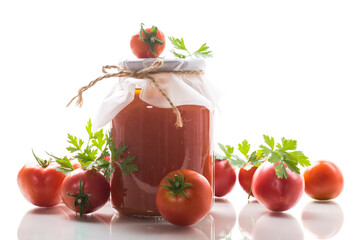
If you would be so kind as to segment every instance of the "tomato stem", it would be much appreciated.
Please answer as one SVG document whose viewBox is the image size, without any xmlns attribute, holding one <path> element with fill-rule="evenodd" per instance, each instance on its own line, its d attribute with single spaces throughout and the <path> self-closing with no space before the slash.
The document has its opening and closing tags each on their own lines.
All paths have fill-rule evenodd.
<svg viewBox="0 0 360 240">
<path fill-rule="evenodd" d="M 252 187 L 250 185 L 250 189 L 248 195 L 248 200 L 249 200 L 252 194 Z"/>
<path fill-rule="evenodd" d="M 33 155 L 38 163 L 41 167 L 45 168 L 52 162 L 51 158 L 50 160 L 42 159 L 36 156 L 32 148 L 32 151 Z"/>
<path fill-rule="evenodd" d="M 92 195 L 90 194 L 85 194 L 83 190 L 83 183 L 82 185 L 81 180 L 80 178 L 79 185 L 79 193 L 77 194 L 70 194 L 68 191 L 68 196 L 74 197 L 76 198 L 74 202 L 74 209 L 77 216 L 78 211 L 77 210 L 77 206 L 79 206 L 79 213 L 81 218 L 83 215 L 88 209 L 90 205 L 88 198 Z M 86 209 L 85 207 L 86 205 Z"/>
<path fill-rule="evenodd" d="M 157 33 L 158 33 L 158 29 L 156 26 L 152 26 L 150 33 L 145 30 L 143 26 L 145 25 L 142 22 L 139 36 L 142 42 L 149 44 L 149 47 L 151 52 L 155 57 L 159 58 L 159 57 L 155 52 L 155 45 L 157 44 L 164 45 L 164 41 L 161 40 L 156 37 Z"/>
<path fill-rule="evenodd" d="M 189 198 L 185 192 L 184 191 L 185 188 L 188 187 L 193 186 L 192 184 L 184 182 L 184 176 L 179 172 L 181 171 L 177 171 L 179 175 L 173 174 L 174 178 L 174 180 L 171 179 L 167 177 L 164 178 L 169 182 L 170 186 L 168 185 L 160 185 L 160 187 L 164 187 L 168 189 L 171 193 L 175 195 L 180 194 L 184 196 L 185 198 Z M 179 177 L 180 175 L 180 179 Z"/>
</svg>

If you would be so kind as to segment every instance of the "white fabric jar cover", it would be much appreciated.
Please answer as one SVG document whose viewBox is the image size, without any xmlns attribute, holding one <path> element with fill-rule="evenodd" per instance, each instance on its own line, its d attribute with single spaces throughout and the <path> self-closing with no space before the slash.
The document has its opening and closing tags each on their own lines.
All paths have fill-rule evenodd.
<svg viewBox="0 0 360 240">
<path fill-rule="evenodd" d="M 159 71 L 152 74 L 153 78 L 157 81 L 163 91 L 169 98 L 175 106 L 186 105 L 200 105 L 205 107 L 212 111 L 216 105 L 216 97 L 211 87 L 204 74 L 183 74 L 182 71 L 204 71 L 206 66 L 204 59 L 191 59 L 187 60 L 179 59 L 165 59 L 162 66 L 156 70 Z M 149 79 L 120 78 L 107 96 L 100 105 L 100 107 L 94 122 L 94 128 L 102 128 L 108 123 L 124 108 L 133 101 L 136 88 L 141 88 L 140 99 L 150 105 L 161 108 L 171 108 L 169 101 L 164 97 Z M 119 67 L 126 70 L 137 71 L 150 67 L 156 59 L 140 59 L 138 60 L 127 60 L 120 62 Z"/>
</svg>

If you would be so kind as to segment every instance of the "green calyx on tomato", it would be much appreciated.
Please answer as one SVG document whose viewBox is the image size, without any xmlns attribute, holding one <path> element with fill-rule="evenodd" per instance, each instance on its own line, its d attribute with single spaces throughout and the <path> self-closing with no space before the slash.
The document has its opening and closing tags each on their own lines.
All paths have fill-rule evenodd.
<svg viewBox="0 0 360 240">
<path fill-rule="evenodd" d="M 156 26 L 152 26 L 152 27 L 149 33 L 144 29 L 144 25 L 142 22 L 139 36 L 142 42 L 149 44 L 149 47 L 151 52 L 154 56 L 159 58 L 155 51 L 155 45 L 158 44 L 162 45 L 166 44 L 161 40 L 156 37 L 158 32 L 158 28 Z"/>
<path fill-rule="evenodd" d="M 74 202 L 74 207 L 76 215 L 78 213 L 77 208 L 78 205 L 79 207 L 79 213 L 81 218 L 90 206 L 88 198 L 92 195 L 84 193 L 83 188 L 83 186 L 80 178 L 79 183 L 79 193 L 77 194 L 70 194 L 69 192 L 67 193 L 69 197 L 70 196 L 76 198 Z M 86 205 L 86 209 L 85 207 Z"/>
<path fill-rule="evenodd" d="M 32 151 L 33 155 L 40 166 L 44 168 L 48 167 L 49 165 L 52 161 L 52 159 L 46 160 L 47 159 L 42 159 L 36 156 L 36 155 L 33 150 L 32 148 Z"/>
<path fill-rule="evenodd" d="M 171 185 L 160 185 L 160 187 L 164 187 L 168 189 L 171 193 L 175 195 L 180 194 L 187 198 L 188 198 L 187 194 L 184 191 L 185 188 L 193 185 L 189 183 L 185 183 L 183 174 L 180 173 L 180 171 L 178 171 L 179 176 L 175 174 L 173 174 L 174 178 L 174 180 L 170 179 L 171 178 L 165 177 L 165 178 L 168 182 Z"/>
</svg>

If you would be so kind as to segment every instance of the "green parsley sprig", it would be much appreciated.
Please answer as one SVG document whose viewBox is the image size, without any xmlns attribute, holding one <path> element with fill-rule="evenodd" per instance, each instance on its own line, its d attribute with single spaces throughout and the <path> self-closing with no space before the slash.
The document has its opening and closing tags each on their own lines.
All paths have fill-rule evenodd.
<svg viewBox="0 0 360 240">
<path fill-rule="evenodd" d="M 300 174 L 300 170 L 298 166 L 300 164 L 303 168 L 311 165 L 309 161 L 307 155 L 306 157 L 302 151 L 295 150 L 297 149 L 297 142 L 296 140 L 281 138 L 281 143 L 277 143 L 275 149 L 275 143 L 274 138 L 264 135 L 264 140 L 267 146 L 263 145 L 260 145 L 260 151 L 267 157 L 269 162 L 275 164 L 275 168 L 276 174 L 279 178 L 288 177 L 285 167 L 285 165 L 293 172 Z"/>
<path fill-rule="evenodd" d="M 111 175 L 116 169 L 112 163 L 118 164 L 125 175 L 138 170 L 137 165 L 133 163 L 135 156 L 128 156 L 123 160 L 124 151 L 126 150 L 127 146 L 121 144 L 117 149 L 112 139 L 112 130 L 111 130 L 105 134 L 102 129 L 92 133 L 92 123 L 90 118 L 85 128 L 88 134 L 88 138 L 86 146 L 84 145 L 85 141 L 73 135 L 69 134 L 67 136 L 68 140 L 67 141 L 70 145 L 66 148 L 71 154 L 75 154 L 71 157 L 77 159 L 83 169 L 95 169 L 99 172 L 103 172 L 107 180 L 109 180 Z M 51 156 L 55 158 L 57 163 L 60 165 L 57 169 L 66 175 L 74 170 L 69 158 L 66 155 L 62 158 L 55 157 L 54 155 L 47 153 Z"/>
<path fill-rule="evenodd" d="M 253 151 L 249 156 L 249 153 L 251 146 L 246 139 L 241 142 L 240 144 L 239 142 L 237 150 L 238 149 L 240 153 L 244 156 L 244 158 L 237 156 L 239 155 L 234 154 L 234 147 L 227 145 L 224 146 L 223 144 L 219 143 L 218 144 L 221 150 L 224 152 L 225 156 L 217 155 L 218 160 L 219 159 L 228 159 L 231 165 L 235 167 L 248 169 L 252 167 L 253 166 L 259 166 L 264 156 L 256 151 Z"/>
<path fill-rule="evenodd" d="M 202 44 L 200 48 L 194 52 L 191 53 L 186 47 L 183 38 L 177 38 L 170 36 L 168 38 L 173 45 L 175 49 L 180 50 L 180 52 L 178 51 L 176 51 L 173 49 L 169 51 L 176 57 L 183 59 L 194 56 L 200 58 L 208 58 L 213 56 L 212 53 L 213 52 L 209 50 L 209 46 L 207 46 L 207 43 Z"/>
<path fill-rule="evenodd" d="M 279 178 L 288 177 L 285 166 L 287 166 L 290 171 L 300 174 L 299 164 L 303 167 L 310 166 L 310 162 L 303 152 L 297 150 L 297 141 L 291 139 L 281 138 L 281 143 L 275 144 L 274 138 L 267 135 L 263 135 L 264 140 L 265 144 L 260 145 L 258 150 L 253 152 L 249 156 L 250 145 L 247 140 L 243 140 L 243 142 L 238 145 L 238 150 L 244 155 L 245 159 L 241 158 L 234 153 L 234 147 L 228 145 L 218 144 L 220 148 L 225 154 L 225 158 L 229 159 L 229 163 L 235 167 L 243 168 L 246 164 L 246 168 L 254 166 L 260 166 L 263 161 L 267 161 L 275 165 L 275 170 L 276 174 Z"/>
</svg>

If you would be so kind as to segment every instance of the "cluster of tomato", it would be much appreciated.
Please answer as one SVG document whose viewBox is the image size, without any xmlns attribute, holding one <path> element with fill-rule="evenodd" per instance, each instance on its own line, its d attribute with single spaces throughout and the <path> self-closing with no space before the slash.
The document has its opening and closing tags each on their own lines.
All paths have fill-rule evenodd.
<svg viewBox="0 0 360 240">
<path fill-rule="evenodd" d="M 342 191 L 344 182 L 342 173 L 338 167 L 333 163 L 329 161 L 317 161 L 305 170 L 303 175 L 295 173 L 287 169 L 288 178 L 279 178 L 275 172 L 275 165 L 268 162 L 264 162 L 258 167 L 254 166 L 249 169 L 245 167 L 240 169 L 238 173 L 238 181 L 244 191 L 250 196 L 254 197 L 263 205 L 270 210 L 275 211 L 284 211 L 289 209 L 295 205 L 301 197 L 304 191 L 312 198 L 318 200 L 327 200 L 336 198 Z M 236 182 L 236 169 L 231 165 L 227 159 L 216 159 L 215 164 L 215 196 L 222 197 L 229 193 L 233 188 Z"/>
<path fill-rule="evenodd" d="M 101 172 L 99 172 L 94 169 L 83 169 L 80 164 L 75 160 L 71 160 L 73 171 L 67 175 L 58 170 L 59 166 L 57 163 L 49 160 L 43 160 L 34 155 L 38 163 L 26 163 L 19 172 L 17 178 L 18 185 L 22 193 L 27 200 L 33 204 L 40 207 L 51 207 L 59 204 L 62 202 L 68 207 L 81 215 L 85 213 L 90 213 L 95 211 L 104 205 L 108 201 L 110 194 L 110 187 L 109 183 Z"/>
<path fill-rule="evenodd" d="M 110 185 L 102 173 L 93 169 L 88 170 L 82 169 L 80 164 L 75 160 L 71 160 L 72 167 L 76 169 L 67 175 L 58 170 L 59 165 L 54 162 L 40 159 L 34 154 L 38 163 L 26 163 L 19 172 L 17 179 L 19 188 L 26 199 L 33 204 L 40 207 L 52 207 L 62 202 L 68 207 L 81 215 L 93 212 L 105 205 L 109 198 L 110 194 Z M 205 217 L 211 209 L 213 192 L 209 183 L 204 176 L 194 171 L 186 169 L 182 169 L 167 174 L 160 183 L 156 198 L 156 205 L 161 215 L 168 221 L 173 224 L 185 226 L 195 224 Z"/>
</svg>

